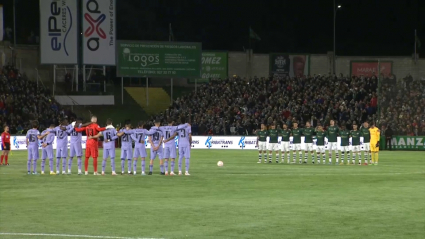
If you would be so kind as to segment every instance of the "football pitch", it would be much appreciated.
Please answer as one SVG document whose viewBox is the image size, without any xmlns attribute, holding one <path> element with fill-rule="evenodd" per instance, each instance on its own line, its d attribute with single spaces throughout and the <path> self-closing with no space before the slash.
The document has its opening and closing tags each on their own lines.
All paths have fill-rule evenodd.
<svg viewBox="0 0 425 239">
<path fill-rule="evenodd" d="M 308 165 L 268 164 L 257 164 L 258 151 L 248 150 L 192 150 L 190 176 L 160 176 L 157 159 L 154 166 L 154 176 L 140 176 L 140 160 L 138 160 L 138 176 L 111 176 L 110 160 L 107 161 L 107 176 L 94 176 L 91 159 L 89 165 L 90 176 L 77 175 L 77 161 L 74 157 L 73 175 L 26 175 L 26 151 L 13 151 L 9 161 L 11 166 L 0 166 L 0 238 L 114 238 L 118 239 L 139 238 L 375 238 L 425 238 L 425 152 L 381 152 L 379 166 L 360 166 L 312 165 L 310 160 Z M 120 171 L 121 160 L 116 160 L 116 170 Z M 217 160 L 224 161 L 224 167 L 217 167 Z M 103 161 L 99 160 L 99 171 Z M 39 160 L 37 170 L 41 169 Z M 48 159 L 46 167 L 48 173 Z"/>
</svg>

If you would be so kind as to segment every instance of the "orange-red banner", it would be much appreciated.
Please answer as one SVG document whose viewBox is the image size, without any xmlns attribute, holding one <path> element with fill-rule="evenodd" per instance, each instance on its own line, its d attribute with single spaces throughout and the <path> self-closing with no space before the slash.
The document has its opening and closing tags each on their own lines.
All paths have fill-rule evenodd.
<svg viewBox="0 0 425 239">
<path fill-rule="evenodd" d="M 373 76 L 378 76 L 379 73 L 385 77 L 388 77 L 392 72 L 392 62 L 364 62 L 352 61 L 351 64 L 351 75 L 360 76 L 370 77 Z"/>
</svg>

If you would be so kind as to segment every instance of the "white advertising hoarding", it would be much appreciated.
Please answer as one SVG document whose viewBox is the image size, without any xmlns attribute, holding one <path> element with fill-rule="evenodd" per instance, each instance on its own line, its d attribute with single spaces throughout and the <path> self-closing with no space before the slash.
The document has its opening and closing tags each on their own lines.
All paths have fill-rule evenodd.
<svg viewBox="0 0 425 239">
<path fill-rule="evenodd" d="M 77 64 L 78 59 L 78 44 L 77 38 L 78 34 L 77 5 L 77 0 L 40 0 L 40 48 L 41 64 Z"/>
<path fill-rule="evenodd" d="M 256 142 L 257 138 L 254 136 L 192 136 L 192 149 L 252 149 L 250 150 L 258 149 Z M 25 136 L 11 136 L 11 150 L 26 150 L 26 140 Z M 86 136 L 83 136 L 83 149 L 86 145 Z M 150 144 L 147 143 L 148 141 L 146 136 L 145 140 L 146 148 L 150 148 Z M 363 142 L 363 138 L 361 138 L 361 149 L 364 150 Z M 53 144 L 53 148 L 56 149 L 56 138 Z M 176 147 L 177 147 L 178 137 L 175 138 Z M 305 145 L 303 142 L 301 146 L 304 151 Z M 68 137 L 68 147 L 70 142 L 70 137 Z M 292 150 L 292 136 L 290 146 Z M 340 145 L 340 138 L 338 138 L 338 145 Z M 325 148 L 328 148 L 327 140 Z M 302 142 L 305 140 L 302 136 Z M 351 147 L 351 139 L 350 141 L 350 149 Z M 39 146 L 41 150 L 41 142 Z M 313 146 L 316 148 L 316 145 Z M 315 145 L 315 139 L 314 142 Z"/>
<path fill-rule="evenodd" d="M 83 14 L 82 18 L 83 24 L 83 30 L 82 34 L 83 40 L 83 64 L 88 65 L 115 65 L 116 25 L 116 21 L 115 0 L 83 0 L 82 6 L 83 10 Z"/>
</svg>

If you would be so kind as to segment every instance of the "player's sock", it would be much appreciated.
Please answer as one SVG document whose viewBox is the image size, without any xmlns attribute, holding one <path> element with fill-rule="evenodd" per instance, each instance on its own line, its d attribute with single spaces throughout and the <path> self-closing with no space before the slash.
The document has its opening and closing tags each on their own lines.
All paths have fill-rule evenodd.
<svg viewBox="0 0 425 239">
<path fill-rule="evenodd" d="M 341 153 L 341 163 L 344 163 L 345 156 L 345 152 L 343 150 Z M 338 164 L 338 157 L 336 161 Z"/>
<path fill-rule="evenodd" d="M 321 162 L 320 153 L 316 153 L 317 161 L 319 164 Z"/>
<path fill-rule="evenodd" d="M 160 172 L 163 173 L 164 173 L 164 165 L 160 164 Z"/>
<path fill-rule="evenodd" d="M 110 160 L 111 158 L 111 166 L 112 172 L 115 172 L 115 158 L 111 157 Z"/>
<path fill-rule="evenodd" d="M 371 162 L 374 163 L 375 159 L 375 155 L 373 151 L 371 154 Z"/>
<path fill-rule="evenodd" d="M 49 159 L 49 167 L 51 172 L 53 172 L 54 168 L 53 170 L 53 158 Z"/>
<path fill-rule="evenodd" d="M 36 172 L 37 164 L 37 159 L 34 159 L 33 162 L 33 172 Z"/>
<path fill-rule="evenodd" d="M 313 162 L 315 162 L 315 156 L 314 152 L 311 152 L 312 163 Z"/>
<path fill-rule="evenodd" d="M 296 160 L 296 154 L 297 156 L 296 152 L 293 152 L 292 157 L 293 155 L 293 161 L 295 164 Z"/>
<path fill-rule="evenodd" d="M 107 159 L 103 159 L 102 162 L 102 172 L 105 172 L 106 167 L 106 163 Z"/>
<path fill-rule="evenodd" d="M 269 162 L 273 161 L 272 160 L 272 154 L 270 152 L 268 155 Z"/>
<path fill-rule="evenodd" d="M 324 152 L 322 155 L 323 161 L 324 164 L 326 160 L 326 154 Z"/>
<path fill-rule="evenodd" d="M 82 159 L 81 156 L 79 157 L 77 157 L 78 171 L 81 172 L 82 163 Z"/>
<path fill-rule="evenodd" d="M 121 159 L 121 170 L 122 168 L 121 172 L 124 172 L 125 164 L 125 159 Z"/>
<path fill-rule="evenodd" d="M 379 158 L 379 153 L 377 152 L 375 152 L 375 164 L 378 164 Z"/>
<path fill-rule="evenodd" d="M 130 174 L 131 170 L 132 163 L 131 159 L 127 159 L 127 165 L 128 171 Z"/>
<path fill-rule="evenodd" d="M 264 161 L 267 162 L 267 153 L 263 153 Z M 180 169 L 179 171 L 181 171 Z"/>
<path fill-rule="evenodd" d="M 56 160 L 56 171 L 59 172 L 60 162 L 61 158 L 59 157 L 57 157 Z"/>
<path fill-rule="evenodd" d="M 185 163 L 185 168 L 186 172 L 189 172 L 190 158 L 186 158 Z"/>
<path fill-rule="evenodd" d="M 137 170 L 137 160 L 139 159 L 135 158 L 133 160 L 133 171 L 136 172 Z"/>
<path fill-rule="evenodd" d="M 259 162 L 263 161 L 262 160 L 262 155 L 260 151 L 258 155 Z"/>
<path fill-rule="evenodd" d="M 179 154 L 178 168 L 178 171 L 181 172 L 182 170 L 181 171 L 182 167 L 182 159 Z"/>
<path fill-rule="evenodd" d="M 73 157 L 70 157 L 68 160 L 68 171 L 71 171 L 73 159 Z"/>
<path fill-rule="evenodd" d="M 301 164 L 302 160 L 302 151 L 300 151 L 299 154 L 299 161 Z"/>
<path fill-rule="evenodd" d="M 168 172 L 168 167 L 169 169 L 168 164 L 168 160 L 165 160 L 164 163 L 164 168 L 165 172 Z"/>
<path fill-rule="evenodd" d="M 304 155 L 304 162 L 307 162 L 308 156 L 308 152 L 305 152 Z"/>
<path fill-rule="evenodd" d="M 8 162 L 8 155 L 5 155 L 5 163 L 7 166 Z"/>
<path fill-rule="evenodd" d="M 27 171 L 30 172 L 31 168 L 31 159 L 28 159 L 27 162 Z"/>
<path fill-rule="evenodd" d="M 146 161 L 142 159 L 141 162 L 141 168 L 142 172 L 145 172 L 145 165 Z"/>
<path fill-rule="evenodd" d="M 353 157 L 352 158 L 353 160 L 352 161 L 354 165 L 357 157 L 357 153 L 353 152 Z"/>
<path fill-rule="evenodd" d="M 348 159 L 347 163 L 350 163 L 351 159 L 351 152 L 347 152 L 348 156 L 347 157 L 347 161 Z"/>
<path fill-rule="evenodd" d="M 336 151 L 336 163 L 340 162 L 339 161 L 339 153 L 340 152 Z"/>
<path fill-rule="evenodd" d="M 0 164 L 3 164 L 4 155 L 1 155 L 1 159 Z"/>
<path fill-rule="evenodd" d="M 64 158 L 62 158 L 62 171 L 65 172 L 67 163 L 66 157 Z"/>
<path fill-rule="evenodd" d="M 290 163 L 290 152 L 286 152 L 287 159 L 287 163 Z"/>
<path fill-rule="evenodd" d="M 284 161 L 285 157 L 285 152 L 283 151 L 281 151 L 281 155 L 282 163 Z"/>
<path fill-rule="evenodd" d="M 44 172 L 45 167 L 45 163 L 46 159 L 42 159 L 41 166 L 41 171 Z"/>
<path fill-rule="evenodd" d="M 278 162 L 280 158 L 279 153 L 276 153 L 276 162 Z"/>
<path fill-rule="evenodd" d="M 372 153 L 370 152 L 368 152 L 369 163 L 372 163 L 373 162 L 372 157 Z"/>
<path fill-rule="evenodd" d="M 174 172 L 175 163 L 174 159 L 172 162 L 171 160 L 171 171 L 169 172 Z"/>
<path fill-rule="evenodd" d="M 329 153 L 329 163 L 333 162 L 332 161 L 332 153 Z"/>
<path fill-rule="evenodd" d="M 149 172 L 153 172 L 153 165 L 150 164 L 149 167 Z"/>
<path fill-rule="evenodd" d="M 89 157 L 86 157 L 85 160 L 85 172 L 88 172 L 88 169 Z"/>
<path fill-rule="evenodd" d="M 97 157 L 93 157 L 93 162 L 94 172 L 98 173 L 97 172 Z"/>
</svg>

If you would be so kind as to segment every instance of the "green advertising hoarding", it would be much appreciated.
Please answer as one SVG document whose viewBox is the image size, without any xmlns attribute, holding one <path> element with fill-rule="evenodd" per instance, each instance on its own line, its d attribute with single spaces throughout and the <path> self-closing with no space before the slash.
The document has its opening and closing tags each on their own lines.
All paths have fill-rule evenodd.
<svg viewBox="0 0 425 239">
<path fill-rule="evenodd" d="M 425 151 L 425 136 L 394 136 L 391 141 L 392 145 L 392 148 L 396 150 L 414 150 Z M 381 139 L 385 141 L 385 138 Z M 386 148 L 388 149 L 388 145 Z"/>
<path fill-rule="evenodd" d="M 197 78 L 201 76 L 201 65 L 202 43 L 176 42 L 154 42 L 132 41 L 117 41 L 116 58 L 117 77 L 152 77 L 175 78 Z"/>
<path fill-rule="evenodd" d="M 202 52 L 202 60 L 201 79 L 189 79 L 188 82 L 191 83 L 195 83 L 195 81 L 198 83 L 208 83 L 210 79 L 224 79 L 228 77 L 228 52 Z"/>
</svg>

